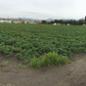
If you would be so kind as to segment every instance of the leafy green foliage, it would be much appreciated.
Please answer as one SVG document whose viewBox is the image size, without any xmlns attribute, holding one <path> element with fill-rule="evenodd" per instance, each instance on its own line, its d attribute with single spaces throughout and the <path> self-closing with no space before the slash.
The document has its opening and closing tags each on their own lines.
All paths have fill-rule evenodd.
<svg viewBox="0 0 86 86">
<path fill-rule="evenodd" d="M 86 52 L 86 27 L 84 26 L 71 26 L 73 25 L 67 26 L 63 25 L 59 26 L 48 25 L 44 25 L 38 24 L 40 25 L 19 24 L 0 24 L 0 53 L 4 54 L 5 55 L 9 55 L 9 56 L 13 54 L 14 54 L 18 57 L 17 58 L 22 60 L 25 61 L 29 62 L 33 57 L 38 57 L 42 56 L 46 53 L 51 52 L 55 52 L 59 54 L 59 55 L 68 56 L 72 54 L 73 53 L 79 53 Z"/>
<path fill-rule="evenodd" d="M 47 67 L 45 66 L 55 65 L 59 65 L 66 64 L 70 62 L 68 58 L 65 56 L 58 55 L 57 53 L 53 52 L 49 52 L 49 53 L 42 56 L 38 58 L 34 57 L 35 58 L 32 58 L 31 62 L 31 66 L 34 68 Z"/>
</svg>

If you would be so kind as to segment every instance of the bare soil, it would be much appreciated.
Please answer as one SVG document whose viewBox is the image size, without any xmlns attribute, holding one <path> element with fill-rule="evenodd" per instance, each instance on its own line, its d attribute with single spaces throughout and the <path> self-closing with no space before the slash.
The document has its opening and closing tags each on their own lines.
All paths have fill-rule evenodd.
<svg viewBox="0 0 86 86">
<path fill-rule="evenodd" d="M 17 61 L 13 60 L 10 61 L 12 62 L 7 62 L 5 59 L 5 62 L 2 58 L 4 57 L 0 56 L 0 86 L 86 86 L 86 54 L 77 54 L 72 57 L 76 58 L 72 60 L 74 61 L 69 64 L 62 66 L 54 67 L 44 68 L 39 70 L 35 70 L 30 68 L 26 68 L 22 67 L 23 68 L 18 67 L 19 63 L 18 65 Z"/>
</svg>

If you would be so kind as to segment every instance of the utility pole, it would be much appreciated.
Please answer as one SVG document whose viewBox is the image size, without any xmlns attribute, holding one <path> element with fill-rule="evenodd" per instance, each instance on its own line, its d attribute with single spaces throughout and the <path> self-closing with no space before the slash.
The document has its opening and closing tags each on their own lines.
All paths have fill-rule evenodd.
<svg viewBox="0 0 86 86">
<path fill-rule="evenodd" d="M 86 15 L 85 17 L 84 24 L 86 24 Z"/>
</svg>

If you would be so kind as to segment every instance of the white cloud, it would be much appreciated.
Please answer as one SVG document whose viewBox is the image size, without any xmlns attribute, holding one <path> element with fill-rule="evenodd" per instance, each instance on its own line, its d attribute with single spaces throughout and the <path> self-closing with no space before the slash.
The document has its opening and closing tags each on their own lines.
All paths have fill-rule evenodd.
<svg viewBox="0 0 86 86">
<path fill-rule="evenodd" d="M 86 5 L 85 6 L 86 0 L 0 0 L 0 16 L 5 17 L 9 17 L 7 16 L 12 17 L 22 17 L 26 16 L 26 17 L 41 18 L 46 18 L 50 17 L 59 18 L 77 18 L 84 17 L 86 14 L 86 9 L 85 11 Z"/>
</svg>

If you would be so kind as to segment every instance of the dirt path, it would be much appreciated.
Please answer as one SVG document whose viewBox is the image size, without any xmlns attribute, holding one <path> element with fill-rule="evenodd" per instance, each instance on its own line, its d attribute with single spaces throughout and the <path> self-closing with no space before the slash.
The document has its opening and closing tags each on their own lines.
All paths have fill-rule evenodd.
<svg viewBox="0 0 86 86">
<path fill-rule="evenodd" d="M 86 86 L 86 55 L 82 54 L 81 55 L 77 55 L 73 56 L 76 57 L 75 61 L 74 61 L 70 64 L 64 66 L 58 67 L 52 67 L 47 69 L 47 68 L 40 70 L 35 70 L 28 68 L 29 69 L 24 69 L 16 67 L 16 64 L 14 63 L 11 64 L 13 65 L 7 65 L 9 66 L 3 65 L 1 65 L 0 68 L 0 86 Z"/>
</svg>

